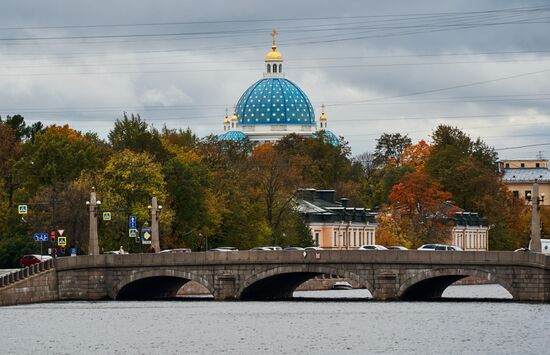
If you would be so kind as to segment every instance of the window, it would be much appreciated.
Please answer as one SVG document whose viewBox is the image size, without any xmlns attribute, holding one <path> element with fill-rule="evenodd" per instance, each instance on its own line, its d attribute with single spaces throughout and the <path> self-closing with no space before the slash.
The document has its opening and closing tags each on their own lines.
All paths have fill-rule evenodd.
<svg viewBox="0 0 550 355">
<path fill-rule="evenodd" d="M 277 69 L 279 69 L 279 73 L 283 72 L 282 71 L 282 64 L 279 64 L 279 68 Z"/>
<path fill-rule="evenodd" d="M 365 244 L 363 242 L 362 234 L 362 231 L 359 231 L 359 244 L 361 245 Z"/>
<path fill-rule="evenodd" d="M 267 64 L 267 73 L 270 73 L 271 71 L 271 64 Z"/>
<path fill-rule="evenodd" d="M 347 244 L 345 243 L 346 239 L 346 231 L 343 231 L 342 234 L 342 240 L 341 245 L 343 245 L 343 246 Z"/>
<path fill-rule="evenodd" d="M 320 240 L 320 236 L 319 232 L 315 232 L 315 246 L 319 246 L 320 244 L 319 245 Z"/>
<path fill-rule="evenodd" d="M 273 66 L 273 73 L 276 73 L 277 71 L 277 66 L 275 63 Z"/>
<path fill-rule="evenodd" d="M 519 191 L 515 190 L 513 192 L 513 197 L 519 199 Z"/>
<path fill-rule="evenodd" d="M 355 246 L 357 245 L 357 241 L 356 239 L 357 235 L 356 235 L 357 233 L 354 229 L 354 233 L 353 244 Z"/>
<path fill-rule="evenodd" d="M 508 163 L 506 163 L 505 166 L 505 168 L 510 168 L 510 164 Z"/>
<path fill-rule="evenodd" d="M 531 192 L 530 190 L 526 190 L 525 193 L 525 199 L 530 200 L 531 198 Z"/>
<path fill-rule="evenodd" d="M 337 241 L 338 243 L 337 236 L 337 231 L 334 231 L 334 236 L 333 245 L 336 246 L 337 246 Z"/>
<path fill-rule="evenodd" d="M 536 168 L 539 168 L 540 167 L 540 163 L 536 163 Z"/>
<path fill-rule="evenodd" d="M 525 167 L 525 163 L 521 163 L 521 167 L 524 168 Z"/>
</svg>

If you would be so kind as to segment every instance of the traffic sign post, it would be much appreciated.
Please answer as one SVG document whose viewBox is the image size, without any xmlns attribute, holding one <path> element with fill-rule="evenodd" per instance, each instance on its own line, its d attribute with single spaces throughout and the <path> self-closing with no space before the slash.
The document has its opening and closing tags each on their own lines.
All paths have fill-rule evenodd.
<svg viewBox="0 0 550 355">
<path fill-rule="evenodd" d="M 36 233 L 33 235 L 35 241 L 40 241 L 41 255 L 43 255 L 43 243 L 44 241 L 48 241 L 48 237 L 49 237 L 48 233 Z"/>
<path fill-rule="evenodd" d="M 151 228 L 149 227 L 144 227 L 142 228 L 141 229 L 141 243 L 144 244 L 151 244 Z"/>
<path fill-rule="evenodd" d="M 28 206 L 25 204 L 20 204 L 22 205 L 18 205 L 18 213 L 24 215 L 28 214 Z"/>
<path fill-rule="evenodd" d="M 135 228 L 130 228 L 129 231 L 129 237 L 132 238 L 138 238 L 138 230 Z"/>
<path fill-rule="evenodd" d="M 66 245 L 66 238 L 65 236 L 61 236 L 59 237 L 58 238 L 58 246 L 65 247 Z"/>
<path fill-rule="evenodd" d="M 132 229 L 136 229 L 137 227 L 137 217 L 135 216 L 130 216 L 129 219 L 129 228 Z"/>
</svg>

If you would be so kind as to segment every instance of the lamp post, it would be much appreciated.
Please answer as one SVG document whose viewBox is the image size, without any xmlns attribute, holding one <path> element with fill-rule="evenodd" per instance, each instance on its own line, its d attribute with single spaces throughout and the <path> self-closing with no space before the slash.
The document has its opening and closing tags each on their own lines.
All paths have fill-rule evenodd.
<svg viewBox="0 0 550 355">
<path fill-rule="evenodd" d="M 529 248 L 531 252 L 541 252 L 541 235 L 540 212 L 540 206 L 544 201 L 544 194 L 539 195 L 539 186 L 536 178 L 532 190 L 532 195 L 527 196 L 532 203 L 531 233 L 531 240 Z"/>
<path fill-rule="evenodd" d="M 89 242 L 88 249 L 89 255 L 99 255 L 98 229 L 97 222 L 97 213 L 101 204 L 101 201 L 97 200 L 95 189 L 93 186 L 90 195 L 90 200 L 85 202 L 89 209 L 89 219 L 90 223 L 89 228 Z"/>
<path fill-rule="evenodd" d="M 162 209 L 162 205 L 158 205 L 157 197 L 152 197 L 151 205 L 147 207 L 151 210 L 151 231 L 152 247 L 156 253 L 160 253 L 160 247 L 159 224 L 159 216 Z"/>
</svg>

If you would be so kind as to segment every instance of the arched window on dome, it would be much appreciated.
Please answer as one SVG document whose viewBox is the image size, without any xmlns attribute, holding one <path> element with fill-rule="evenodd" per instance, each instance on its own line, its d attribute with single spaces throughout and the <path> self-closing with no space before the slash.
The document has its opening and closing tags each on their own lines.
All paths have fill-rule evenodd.
<svg viewBox="0 0 550 355">
<path fill-rule="evenodd" d="M 273 64 L 273 73 L 277 73 L 277 64 Z"/>
<path fill-rule="evenodd" d="M 271 71 L 271 64 L 267 64 L 267 73 L 270 73 Z"/>
<path fill-rule="evenodd" d="M 282 71 L 282 64 L 279 64 L 278 72 L 281 73 Z"/>
</svg>

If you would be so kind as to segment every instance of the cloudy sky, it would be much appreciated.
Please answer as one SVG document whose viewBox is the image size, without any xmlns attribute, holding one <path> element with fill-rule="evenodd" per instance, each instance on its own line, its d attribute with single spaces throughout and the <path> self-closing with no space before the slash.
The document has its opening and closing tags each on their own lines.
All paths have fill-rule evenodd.
<svg viewBox="0 0 550 355">
<path fill-rule="evenodd" d="M 321 104 L 325 104 L 331 130 L 349 140 L 354 154 L 373 150 L 375 139 L 385 132 L 408 134 L 413 140 L 428 139 L 433 129 L 440 123 L 453 125 L 497 148 L 501 158 L 534 158 L 539 154 L 550 157 L 550 3 L 543 1 L 468 0 L 464 1 L 342 1 L 315 0 L 241 1 L 118 0 L 75 1 L 71 0 L 15 1 L 0 0 L 0 116 L 22 114 L 30 122 L 41 121 L 47 124 L 67 124 L 81 131 L 96 131 L 103 139 L 124 111 L 138 113 L 155 127 L 190 128 L 201 136 L 221 132 L 225 107 L 232 108 L 246 88 L 262 76 L 264 55 L 271 47 L 270 29 L 277 28 L 279 49 L 284 56 L 286 76 L 300 86 L 312 101 L 318 118 Z"/>
</svg>

